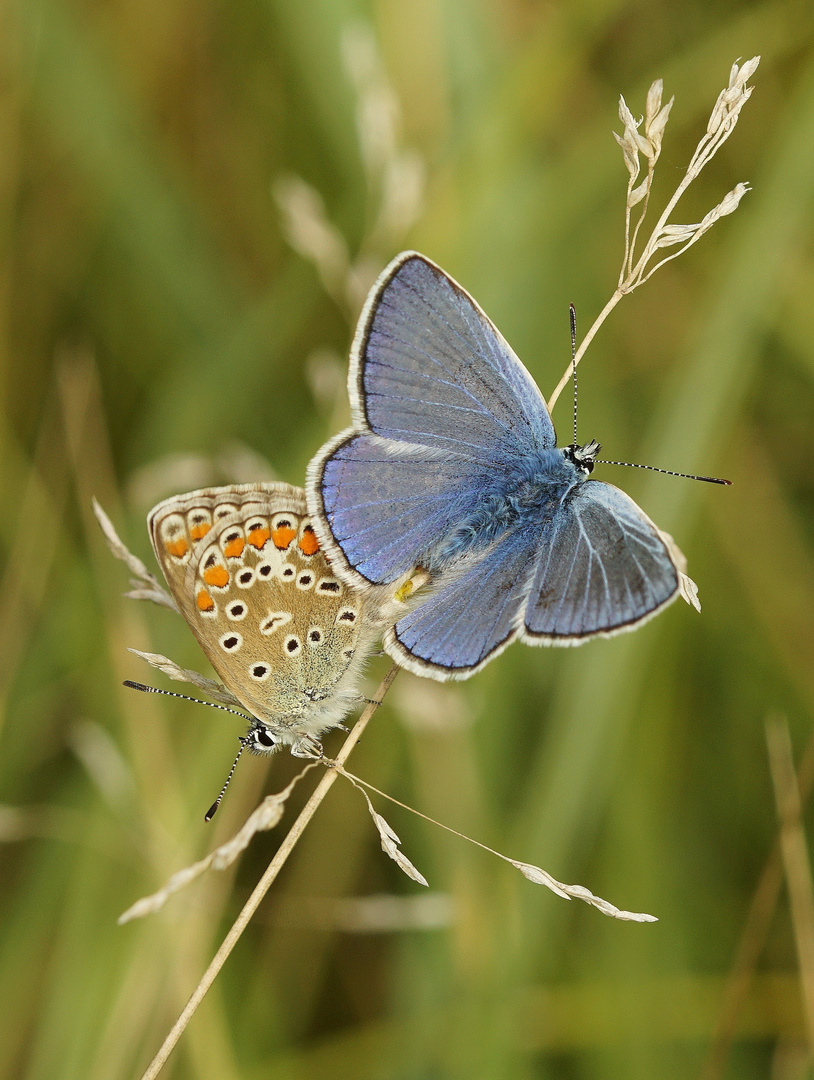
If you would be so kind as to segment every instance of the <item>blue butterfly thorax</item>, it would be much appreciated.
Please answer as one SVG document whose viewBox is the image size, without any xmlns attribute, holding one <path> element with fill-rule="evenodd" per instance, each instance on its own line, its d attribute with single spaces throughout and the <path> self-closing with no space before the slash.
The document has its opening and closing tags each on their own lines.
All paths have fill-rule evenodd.
<svg viewBox="0 0 814 1080">
<path fill-rule="evenodd" d="M 593 469 L 592 448 L 598 444 L 588 444 L 588 455 L 579 456 L 583 448 L 566 447 L 540 450 L 519 460 L 512 460 L 495 467 L 493 483 L 484 486 L 476 508 L 463 513 L 455 528 L 424 554 L 419 563 L 425 569 L 434 574 L 449 566 L 454 560 L 483 551 L 508 532 L 531 530 L 539 534 Z"/>
</svg>

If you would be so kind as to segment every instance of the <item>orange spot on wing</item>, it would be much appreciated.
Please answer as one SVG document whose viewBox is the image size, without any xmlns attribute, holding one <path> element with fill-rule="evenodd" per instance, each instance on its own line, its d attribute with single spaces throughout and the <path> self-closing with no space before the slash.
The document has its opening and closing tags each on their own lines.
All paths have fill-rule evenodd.
<svg viewBox="0 0 814 1080">
<path fill-rule="evenodd" d="M 245 541 L 243 537 L 238 537 L 227 542 L 224 546 L 224 554 L 229 558 L 237 558 L 241 556 L 245 546 Z"/>
<path fill-rule="evenodd" d="M 287 548 L 296 535 L 295 530 L 288 526 L 280 526 L 271 533 L 275 547 L 282 550 Z"/>
<path fill-rule="evenodd" d="M 194 525 L 190 528 L 190 537 L 195 541 L 199 540 L 204 537 L 211 528 L 211 524 L 206 522 L 202 522 Z"/>
<path fill-rule="evenodd" d="M 204 570 L 203 577 L 206 584 L 216 587 L 222 588 L 229 584 L 229 575 L 225 567 L 221 565 L 215 565 Z"/>
<path fill-rule="evenodd" d="M 187 541 L 184 537 L 180 537 L 174 540 L 165 542 L 165 549 L 170 555 L 182 559 L 189 549 L 189 545 Z"/>
<path fill-rule="evenodd" d="M 303 553 L 309 556 L 314 554 L 319 548 L 319 542 L 312 528 L 306 528 L 299 542 L 299 546 Z"/>
<path fill-rule="evenodd" d="M 214 609 L 215 605 L 214 601 L 207 591 L 202 588 L 198 593 L 196 599 L 197 606 L 200 611 L 205 612 L 211 611 Z"/>
<path fill-rule="evenodd" d="M 266 543 L 271 536 L 271 530 L 265 527 L 251 530 L 248 536 L 248 540 L 250 544 L 259 550 L 263 548 Z"/>
</svg>

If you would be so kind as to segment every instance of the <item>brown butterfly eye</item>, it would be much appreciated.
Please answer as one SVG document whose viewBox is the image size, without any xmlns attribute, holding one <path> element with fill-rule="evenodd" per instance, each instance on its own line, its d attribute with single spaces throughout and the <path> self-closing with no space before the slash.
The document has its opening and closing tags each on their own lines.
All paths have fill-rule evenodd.
<svg viewBox="0 0 814 1080">
<path fill-rule="evenodd" d="M 276 746 L 277 742 L 271 733 L 264 725 L 255 729 L 252 733 L 255 743 L 264 748 L 272 748 Z"/>
</svg>

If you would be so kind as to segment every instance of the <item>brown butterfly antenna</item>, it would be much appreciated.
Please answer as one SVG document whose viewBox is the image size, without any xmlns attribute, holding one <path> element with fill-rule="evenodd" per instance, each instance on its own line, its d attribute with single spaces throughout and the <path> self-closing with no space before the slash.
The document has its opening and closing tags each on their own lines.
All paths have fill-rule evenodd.
<svg viewBox="0 0 814 1080">
<path fill-rule="evenodd" d="M 238 762 L 242 754 L 248 745 L 249 737 L 245 736 L 240 738 L 240 747 L 224 784 L 217 798 L 205 815 L 205 821 L 208 822 L 213 818 L 219 807 L 235 771 Z"/>
<path fill-rule="evenodd" d="M 222 710 L 254 723 L 256 719 L 251 716 L 222 705 L 164 689 L 155 687 L 126 679 L 122 685 L 147 693 L 156 693 L 174 697 L 212 707 Z M 249 736 L 240 737 L 241 746 L 219 795 L 205 815 L 205 821 L 210 821 L 218 809 L 234 773 L 239 759 L 248 744 Z"/>
<path fill-rule="evenodd" d="M 197 703 L 222 710 L 247 720 L 253 722 L 255 718 L 249 715 L 227 707 L 223 705 L 160 688 L 155 687 L 126 679 L 122 684 L 127 687 L 148 693 L 155 693 L 170 696 Z"/>
</svg>

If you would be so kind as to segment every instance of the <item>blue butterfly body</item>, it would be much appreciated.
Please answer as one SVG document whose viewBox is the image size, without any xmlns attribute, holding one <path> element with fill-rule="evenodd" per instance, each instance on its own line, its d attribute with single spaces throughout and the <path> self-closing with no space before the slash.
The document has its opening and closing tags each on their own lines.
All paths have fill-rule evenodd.
<svg viewBox="0 0 814 1080">
<path fill-rule="evenodd" d="M 559 448 L 547 406 L 531 376 L 475 301 L 437 266 L 414 252 L 397 257 L 380 277 L 363 310 L 352 351 L 349 385 L 354 425 L 321 448 L 308 469 L 308 506 L 336 573 L 357 586 L 394 583 L 421 567 L 430 582 L 385 637 L 385 647 L 404 667 L 440 679 L 469 677 L 517 636 L 530 643 L 571 644 L 633 628 L 663 608 L 684 587 L 680 553 L 630 498 L 614 486 L 588 479 L 599 444 Z"/>
</svg>

